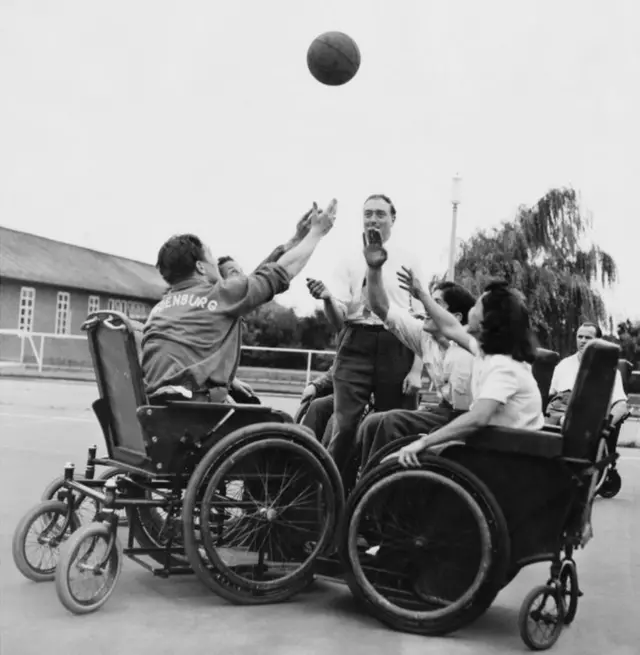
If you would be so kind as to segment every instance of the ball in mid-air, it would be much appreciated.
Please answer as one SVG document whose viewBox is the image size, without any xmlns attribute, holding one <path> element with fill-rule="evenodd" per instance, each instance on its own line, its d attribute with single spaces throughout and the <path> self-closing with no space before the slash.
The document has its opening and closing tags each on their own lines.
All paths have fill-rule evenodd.
<svg viewBox="0 0 640 655">
<path fill-rule="evenodd" d="M 335 31 L 325 33 L 314 39 L 307 52 L 307 65 L 314 78 L 323 84 L 333 86 L 340 86 L 350 81 L 356 74 L 360 66 L 361 58 L 359 48 L 353 39 L 344 33 Z"/>
</svg>

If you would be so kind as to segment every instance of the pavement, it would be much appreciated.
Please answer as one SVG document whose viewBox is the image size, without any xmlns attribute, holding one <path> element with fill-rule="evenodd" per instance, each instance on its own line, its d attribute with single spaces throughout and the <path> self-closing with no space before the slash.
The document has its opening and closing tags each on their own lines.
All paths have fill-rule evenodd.
<svg viewBox="0 0 640 655">
<path fill-rule="evenodd" d="M 397 653 L 403 655 L 487 655 L 529 652 L 518 637 L 517 618 L 521 602 L 531 588 L 547 580 L 548 565 L 533 565 L 524 570 L 502 591 L 488 612 L 471 626 L 445 638 L 427 638 L 393 632 L 366 614 L 343 585 L 323 581 L 286 604 L 260 607 L 235 607 L 211 594 L 194 576 L 179 576 L 163 581 L 127 559 L 114 594 L 102 609 L 88 616 L 72 616 L 59 604 L 53 583 L 35 584 L 23 578 L 13 564 L 10 552 L 13 529 L 26 510 L 38 501 L 43 487 L 61 472 L 66 461 L 74 461 L 78 469 L 83 469 L 87 447 L 96 442 L 104 453 L 100 430 L 89 408 L 97 393 L 93 383 L 1 378 L 0 383 L 0 649 L 1 655 L 39 655 L 43 652 L 70 655 L 152 655 L 209 651 L 245 655 L 334 655 L 342 649 L 352 655 Z M 640 651 L 640 450 L 621 449 L 620 471 L 624 487 L 614 500 L 598 500 L 594 512 L 595 538 L 576 557 L 583 595 L 575 622 L 564 631 L 553 650 L 560 655 L 637 655 Z M 265 396 L 262 401 L 293 414 L 298 403 L 294 397 Z"/>
</svg>

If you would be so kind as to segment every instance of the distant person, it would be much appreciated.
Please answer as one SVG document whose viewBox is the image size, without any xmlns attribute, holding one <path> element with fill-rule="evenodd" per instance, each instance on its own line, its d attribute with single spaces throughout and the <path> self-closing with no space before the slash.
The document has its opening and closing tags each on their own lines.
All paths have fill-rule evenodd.
<svg viewBox="0 0 640 655">
<path fill-rule="evenodd" d="M 554 371 L 549 392 L 549 402 L 547 407 L 548 423 L 555 424 L 562 424 L 571 394 L 578 374 L 580 363 L 586 347 L 592 340 L 602 338 L 602 332 L 597 324 L 590 322 L 584 322 L 579 328 L 576 335 L 577 352 L 561 360 L 557 365 Z M 624 390 L 621 374 L 619 368 L 616 372 L 610 403 L 610 413 L 612 425 L 617 425 L 628 412 L 627 396 Z"/>
<path fill-rule="evenodd" d="M 217 260 L 196 235 L 184 234 L 170 238 L 160 249 L 156 266 L 169 286 L 167 293 L 153 309 L 144 327 L 142 343 L 142 364 L 147 392 L 150 397 L 163 394 L 178 395 L 200 400 L 223 401 L 227 399 L 228 389 L 238 364 L 241 341 L 241 318 L 288 288 L 291 279 L 301 272 L 322 239 L 333 227 L 337 202 L 333 200 L 323 213 L 314 206 L 303 231 L 291 240 L 289 249 L 275 262 L 265 264 L 249 275 L 232 275 L 226 280 L 221 278 Z"/>
</svg>

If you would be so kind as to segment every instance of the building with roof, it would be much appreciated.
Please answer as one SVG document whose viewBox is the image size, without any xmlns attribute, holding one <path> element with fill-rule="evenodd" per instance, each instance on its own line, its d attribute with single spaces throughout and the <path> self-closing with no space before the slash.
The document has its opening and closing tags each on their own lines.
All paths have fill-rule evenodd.
<svg viewBox="0 0 640 655">
<path fill-rule="evenodd" d="M 81 326 L 88 314 L 99 309 L 111 309 L 125 313 L 133 318 L 144 320 L 164 292 L 166 285 L 155 267 L 149 264 L 6 228 L 0 226 L 0 330 L 18 330 L 30 333 L 43 333 L 62 336 L 82 335 Z M 3 347 L 2 359 L 14 359 L 15 353 L 8 353 L 7 349 L 15 349 L 17 341 L 4 338 L 0 342 Z"/>
</svg>

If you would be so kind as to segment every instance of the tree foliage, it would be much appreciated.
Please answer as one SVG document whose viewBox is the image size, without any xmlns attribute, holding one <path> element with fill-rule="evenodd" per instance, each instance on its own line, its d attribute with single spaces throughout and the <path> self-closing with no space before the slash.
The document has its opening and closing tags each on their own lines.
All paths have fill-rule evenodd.
<svg viewBox="0 0 640 655">
<path fill-rule="evenodd" d="M 320 350 L 330 350 L 335 347 L 335 333 L 321 310 L 316 310 L 313 315 L 300 317 L 291 309 L 272 301 L 256 310 L 245 319 L 245 327 L 243 345 L 273 348 L 282 348 Z M 307 355 L 299 353 L 281 353 L 254 351 L 245 351 L 242 356 L 242 365 L 292 369 L 304 369 L 307 365 Z M 332 356 L 315 355 L 312 360 L 312 369 L 317 370 L 326 370 L 330 365 Z"/>
<path fill-rule="evenodd" d="M 613 258 L 594 244 L 588 243 L 591 220 L 580 211 L 576 194 L 571 188 L 552 189 L 532 207 L 520 207 L 515 218 L 491 230 L 481 230 L 462 244 L 456 265 L 456 279 L 478 296 L 489 279 L 502 278 L 527 296 L 535 330 L 541 345 L 555 350 L 564 356 L 573 350 L 576 329 L 584 319 L 603 324 L 606 318 L 605 305 L 596 285 L 609 286 L 616 280 L 617 270 Z"/>
</svg>

